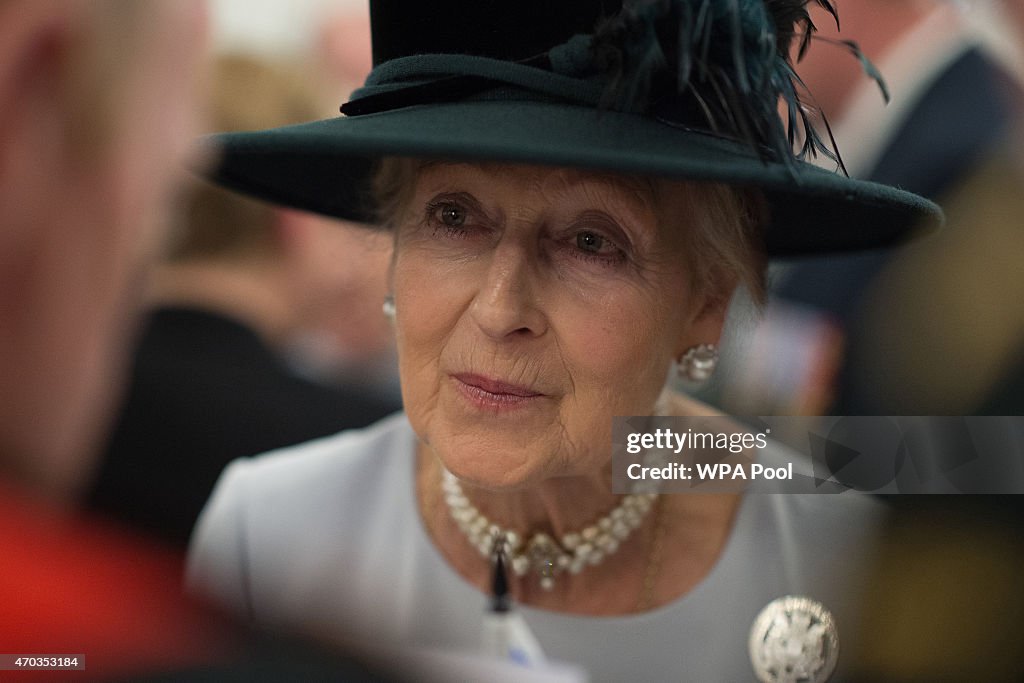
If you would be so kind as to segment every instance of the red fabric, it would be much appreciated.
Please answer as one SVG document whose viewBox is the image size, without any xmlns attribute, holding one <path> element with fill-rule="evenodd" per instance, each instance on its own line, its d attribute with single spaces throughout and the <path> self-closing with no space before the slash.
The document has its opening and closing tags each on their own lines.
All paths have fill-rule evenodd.
<svg viewBox="0 0 1024 683">
<path fill-rule="evenodd" d="M 66 671 L 53 673 L 0 671 L 0 681 L 90 681 L 216 662 L 231 649 L 232 638 L 226 624 L 181 596 L 181 557 L 107 526 L 58 512 L 0 485 L 0 653 L 29 655 L 86 654 L 86 671 Z"/>
</svg>

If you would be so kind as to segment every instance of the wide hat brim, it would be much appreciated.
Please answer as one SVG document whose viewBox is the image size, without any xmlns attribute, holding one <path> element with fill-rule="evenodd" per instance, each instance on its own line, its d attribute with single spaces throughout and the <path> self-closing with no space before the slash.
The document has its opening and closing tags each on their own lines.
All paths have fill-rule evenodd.
<svg viewBox="0 0 1024 683">
<path fill-rule="evenodd" d="M 534 101 L 482 100 L 412 106 L 359 116 L 342 117 L 263 131 L 221 134 L 210 138 L 222 154 L 211 176 L 223 186 L 273 202 L 352 221 L 372 222 L 374 213 L 368 184 L 376 161 L 389 156 L 471 161 L 485 161 L 592 169 L 626 174 L 723 183 L 739 187 L 761 189 L 771 211 L 764 233 L 768 253 L 776 257 L 890 247 L 941 224 L 941 211 L 934 203 L 896 188 L 852 179 L 801 161 L 790 164 L 764 161 L 746 145 L 703 132 L 679 128 L 645 116 L 569 104 Z"/>
</svg>

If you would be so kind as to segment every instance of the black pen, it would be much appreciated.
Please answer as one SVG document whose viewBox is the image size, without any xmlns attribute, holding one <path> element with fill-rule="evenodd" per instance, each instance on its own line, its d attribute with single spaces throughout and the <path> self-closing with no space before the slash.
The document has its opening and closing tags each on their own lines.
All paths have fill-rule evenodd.
<svg viewBox="0 0 1024 683">
<path fill-rule="evenodd" d="M 486 654 L 510 660 L 526 666 L 531 666 L 546 663 L 546 658 L 538 642 L 521 615 L 512 608 L 512 602 L 509 592 L 508 567 L 506 552 L 507 545 L 503 536 L 498 536 L 495 540 L 493 558 L 493 567 L 489 605 L 485 612 L 482 633 L 482 651 Z"/>
</svg>

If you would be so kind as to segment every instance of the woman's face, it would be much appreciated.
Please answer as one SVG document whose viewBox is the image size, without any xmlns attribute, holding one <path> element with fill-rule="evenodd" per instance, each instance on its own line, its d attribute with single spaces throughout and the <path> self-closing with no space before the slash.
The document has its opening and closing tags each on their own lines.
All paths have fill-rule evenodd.
<svg viewBox="0 0 1024 683">
<path fill-rule="evenodd" d="M 415 431 L 453 473 L 472 484 L 493 488 L 527 487 L 549 477 L 594 474 L 610 460 L 611 417 L 651 413 L 672 358 L 693 344 L 718 340 L 722 315 L 691 297 L 681 232 L 696 213 L 672 187 L 576 170 L 444 163 L 426 166 L 418 175 L 412 199 L 398 226 L 394 272 L 397 338 L 404 405 Z"/>
</svg>

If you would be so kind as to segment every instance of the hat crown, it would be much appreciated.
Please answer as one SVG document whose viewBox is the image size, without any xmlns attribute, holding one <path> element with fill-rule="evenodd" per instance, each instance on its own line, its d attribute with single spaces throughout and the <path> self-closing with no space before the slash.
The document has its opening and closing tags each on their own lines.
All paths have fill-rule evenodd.
<svg viewBox="0 0 1024 683">
<path fill-rule="evenodd" d="M 408 3 L 378 0 L 370 4 L 376 69 L 341 111 L 351 117 L 410 106 L 457 101 L 479 96 L 526 97 L 646 115 L 672 126 L 704 131 L 747 144 L 765 161 L 779 161 L 794 169 L 794 160 L 822 153 L 842 166 L 840 158 L 818 136 L 799 97 L 799 81 L 790 64 L 789 45 L 799 26 L 803 29 L 801 52 L 815 27 L 805 7 L 813 1 L 834 13 L 833 0 L 452 0 L 435 3 Z M 789 117 L 785 126 L 779 114 L 779 100 L 785 101 Z M 800 151 L 794 155 L 794 144 L 801 139 Z"/>
<path fill-rule="evenodd" d="M 398 2 L 394 0 L 370 0 L 374 66 L 398 58 L 422 54 L 463 54 L 515 61 L 532 57 L 568 40 L 575 34 L 590 33 L 600 19 L 618 14 L 622 7 L 621 0 L 476 0 L 442 0 L 435 2 Z"/>
</svg>

